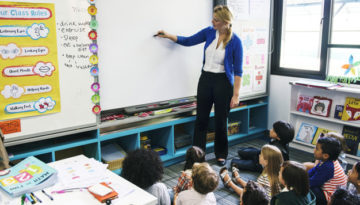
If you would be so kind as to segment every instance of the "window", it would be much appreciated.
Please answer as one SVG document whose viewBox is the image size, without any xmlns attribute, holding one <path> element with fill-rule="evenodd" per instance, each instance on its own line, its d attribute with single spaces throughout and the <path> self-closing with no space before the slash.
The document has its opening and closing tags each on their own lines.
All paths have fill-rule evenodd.
<svg viewBox="0 0 360 205">
<path fill-rule="evenodd" d="M 272 74 L 319 79 L 325 79 L 326 77 L 334 81 L 341 80 L 349 81 L 351 80 L 360 79 L 360 23 L 358 23 L 360 16 L 360 1 L 356 0 L 274 0 L 274 49 L 272 53 Z"/>
</svg>

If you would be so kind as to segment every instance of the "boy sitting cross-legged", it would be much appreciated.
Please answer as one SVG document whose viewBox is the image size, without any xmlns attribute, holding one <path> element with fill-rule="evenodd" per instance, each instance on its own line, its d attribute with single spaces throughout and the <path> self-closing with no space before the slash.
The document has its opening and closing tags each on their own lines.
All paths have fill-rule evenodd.
<svg viewBox="0 0 360 205">
<path fill-rule="evenodd" d="M 270 131 L 269 135 L 270 141 L 268 144 L 275 146 L 281 151 L 284 162 L 285 161 L 289 160 L 289 143 L 293 140 L 294 136 L 294 128 L 291 124 L 284 121 L 278 121 L 273 123 L 273 127 Z M 259 155 L 261 150 L 256 148 L 250 147 L 240 148 L 239 147 L 238 154 L 241 159 L 236 159 L 234 158 L 231 162 L 231 167 L 235 166 L 236 167 L 241 170 L 245 170 L 257 172 L 262 173 L 263 167 L 259 163 Z"/>
<path fill-rule="evenodd" d="M 328 204 L 327 203 L 338 186 L 346 186 L 347 181 L 347 177 L 345 174 L 343 169 L 337 159 L 341 151 L 341 145 L 338 139 L 330 137 L 324 137 L 319 139 L 316 145 L 314 152 L 314 158 L 320 162 L 313 168 L 308 171 L 309 177 L 310 187 L 312 191 L 316 196 L 316 201 L 318 205 Z"/>
</svg>

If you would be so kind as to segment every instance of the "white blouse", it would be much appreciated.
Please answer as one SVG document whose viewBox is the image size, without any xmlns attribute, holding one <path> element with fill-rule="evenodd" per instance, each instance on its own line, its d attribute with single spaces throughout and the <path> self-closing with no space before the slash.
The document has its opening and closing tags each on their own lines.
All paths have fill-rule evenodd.
<svg viewBox="0 0 360 205">
<path fill-rule="evenodd" d="M 216 37 L 208 47 L 206 48 L 205 53 L 205 64 L 203 70 L 208 72 L 217 73 L 225 73 L 224 66 L 225 50 L 223 47 L 223 42 L 220 42 L 219 46 L 220 47 L 216 48 L 219 37 L 219 34 L 217 30 L 216 33 Z"/>
</svg>

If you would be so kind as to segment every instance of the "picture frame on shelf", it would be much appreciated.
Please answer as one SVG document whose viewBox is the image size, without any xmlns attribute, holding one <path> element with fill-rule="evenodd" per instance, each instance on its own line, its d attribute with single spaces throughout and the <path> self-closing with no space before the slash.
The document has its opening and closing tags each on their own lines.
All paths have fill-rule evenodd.
<svg viewBox="0 0 360 205">
<path fill-rule="evenodd" d="M 315 135 L 316 132 L 318 128 L 317 126 L 313 125 L 303 122 L 300 126 L 298 133 L 297 132 L 296 140 L 304 142 L 311 144 Z"/>
<path fill-rule="evenodd" d="M 328 117 L 329 116 L 332 103 L 332 99 L 331 99 L 324 97 L 314 96 L 313 104 L 311 109 L 310 114 L 315 115 L 326 117 Z"/>
<path fill-rule="evenodd" d="M 300 112 L 310 113 L 310 111 L 312 107 L 314 98 L 311 96 L 309 96 L 301 94 L 298 96 L 297 107 L 296 105 L 296 110 Z"/>
</svg>

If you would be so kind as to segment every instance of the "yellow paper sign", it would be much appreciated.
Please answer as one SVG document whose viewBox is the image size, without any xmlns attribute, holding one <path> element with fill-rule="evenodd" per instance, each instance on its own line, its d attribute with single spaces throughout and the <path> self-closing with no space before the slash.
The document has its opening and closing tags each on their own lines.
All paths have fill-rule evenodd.
<svg viewBox="0 0 360 205">
<path fill-rule="evenodd" d="M 55 14 L 54 4 L 27 3 L 5 2 L 0 2 L 0 70 L 2 74 L 0 76 L 0 120 L 47 114 L 51 113 L 60 112 L 59 68 L 58 66 L 57 45 Z"/>
</svg>

